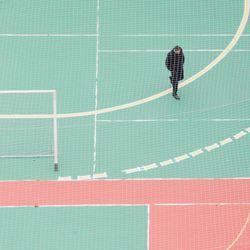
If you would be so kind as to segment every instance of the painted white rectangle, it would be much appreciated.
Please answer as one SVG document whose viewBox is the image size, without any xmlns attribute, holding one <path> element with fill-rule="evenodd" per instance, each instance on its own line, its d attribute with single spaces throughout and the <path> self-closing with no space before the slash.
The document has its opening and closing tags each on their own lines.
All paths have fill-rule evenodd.
<svg viewBox="0 0 250 250">
<path fill-rule="evenodd" d="M 179 162 L 184 160 L 190 158 L 188 154 L 184 154 L 184 155 L 177 157 L 174 158 L 176 162 Z"/>
<path fill-rule="evenodd" d="M 152 169 L 153 169 L 158 167 L 156 163 L 153 163 L 153 164 L 142 166 L 141 169 L 146 171 Z"/>
<path fill-rule="evenodd" d="M 72 180 L 71 177 L 72 176 L 68 176 L 64 177 L 58 177 L 58 180 L 61 181 L 68 181 Z"/>
<path fill-rule="evenodd" d="M 123 172 L 125 172 L 127 174 L 138 172 L 142 171 L 141 170 L 141 168 L 139 167 L 135 168 L 123 170 Z"/>
<path fill-rule="evenodd" d="M 93 175 L 94 180 L 95 179 L 102 178 L 106 178 L 107 177 L 107 173 L 105 172 L 103 173 L 98 173 Z"/>
<path fill-rule="evenodd" d="M 199 150 L 194 151 L 190 153 L 189 153 L 192 157 L 196 157 L 198 155 L 202 154 L 204 151 L 201 149 L 197 149 Z"/>
<path fill-rule="evenodd" d="M 172 159 L 171 159 L 161 162 L 160 163 L 161 166 L 166 166 L 174 163 Z"/>
<path fill-rule="evenodd" d="M 80 180 L 90 180 L 91 179 L 91 175 L 86 175 L 84 176 L 78 176 L 77 179 Z"/>
<path fill-rule="evenodd" d="M 250 133 L 250 127 L 248 128 L 245 129 L 245 130 Z"/>
<path fill-rule="evenodd" d="M 223 139 L 225 140 L 220 141 L 220 145 L 222 146 L 229 143 L 233 141 L 231 138 L 226 138 L 228 139 Z"/>
<path fill-rule="evenodd" d="M 247 134 L 246 132 L 242 131 L 240 132 L 235 135 L 234 136 L 234 137 L 236 140 L 242 137 Z"/>
<path fill-rule="evenodd" d="M 215 149 L 220 147 L 218 143 L 215 143 L 211 145 L 204 148 L 208 151 L 211 151 Z"/>
</svg>

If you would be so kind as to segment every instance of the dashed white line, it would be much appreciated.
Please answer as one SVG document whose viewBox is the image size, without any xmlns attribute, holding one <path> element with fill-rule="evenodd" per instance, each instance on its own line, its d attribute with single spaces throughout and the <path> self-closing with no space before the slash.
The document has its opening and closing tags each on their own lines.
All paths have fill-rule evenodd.
<svg viewBox="0 0 250 250">
<path fill-rule="evenodd" d="M 218 143 L 215 143 L 211 145 L 204 148 L 208 151 L 211 151 L 215 149 L 220 147 Z"/>
<path fill-rule="evenodd" d="M 160 163 L 161 166 L 165 166 L 173 164 L 174 162 L 172 159 L 168 159 L 168 160 L 161 162 Z"/>
<path fill-rule="evenodd" d="M 234 141 L 230 138 L 226 138 L 228 139 L 225 139 L 219 142 L 221 146 L 225 145 L 231 142 L 232 142 Z"/>
<path fill-rule="evenodd" d="M 203 153 L 204 151 L 201 149 L 199 149 L 194 151 L 190 153 L 189 154 L 193 157 L 195 157 Z"/>
<path fill-rule="evenodd" d="M 236 140 L 242 137 L 247 134 L 246 132 L 242 131 L 240 132 L 235 135 L 234 136 L 234 137 Z"/>
<path fill-rule="evenodd" d="M 152 164 L 146 165 L 141 167 L 141 169 L 146 171 L 152 169 L 157 168 L 158 167 L 156 163 L 154 163 Z"/>
<path fill-rule="evenodd" d="M 211 145 L 207 146 L 202 149 L 201 148 L 197 150 L 193 151 L 189 153 L 184 154 L 180 156 L 174 157 L 173 159 L 169 159 L 161 162 L 157 164 L 158 163 L 154 163 L 147 165 L 145 165 L 141 167 L 137 167 L 129 169 L 122 170 L 122 172 L 127 173 L 125 174 L 130 174 L 143 171 L 147 171 L 149 170 L 158 168 L 158 164 L 162 167 L 170 165 L 190 158 L 190 156 L 193 157 L 195 157 L 205 152 L 203 151 L 205 150 L 208 152 L 210 152 L 233 141 L 233 139 L 229 137 L 223 140 L 219 141 L 219 143 L 215 143 Z M 250 128 L 246 128 L 245 131 L 242 131 L 234 135 L 233 138 L 235 138 L 235 140 L 237 140 L 241 138 L 249 132 L 250 134 Z"/>
<path fill-rule="evenodd" d="M 187 154 L 185 154 L 174 158 L 175 162 L 179 162 L 189 158 L 191 157 Z"/>
</svg>

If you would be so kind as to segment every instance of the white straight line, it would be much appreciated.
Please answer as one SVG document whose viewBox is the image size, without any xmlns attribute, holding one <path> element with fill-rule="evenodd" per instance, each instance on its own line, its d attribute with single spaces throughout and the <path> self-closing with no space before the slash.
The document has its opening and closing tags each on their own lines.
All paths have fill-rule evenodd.
<svg viewBox="0 0 250 250">
<path fill-rule="evenodd" d="M 124 172 L 127 174 L 139 172 L 141 171 L 141 168 L 140 167 L 137 167 L 135 168 L 128 169 L 121 171 Z"/>
<path fill-rule="evenodd" d="M 147 223 L 147 249 L 149 250 L 150 248 L 150 205 L 147 205 L 147 216 L 148 214 Z"/>
<path fill-rule="evenodd" d="M 99 64 L 99 3 L 100 5 L 99 0 L 97 0 L 97 7 L 96 12 L 97 10 L 96 19 L 96 34 L 97 32 L 96 41 L 96 77 L 95 96 L 95 106 L 94 125 L 94 135 L 93 158 L 93 178 L 95 177 L 96 165 L 96 154 L 97 136 L 97 114 L 96 110 L 98 109 L 98 82 Z"/>
<path fill-rule="evenodd" d="M 175 162 L 171 159 L 161 162 L 160 163 L 161 166 L 166 166 L 174 163 Z"/>
<path fill-rule="evenodd" d="M 231 142 L 232 142 L 234 141 L 230 138 L 226 138 L 228 139 L 225 139 L 219 142 L 221 146 L 222 146 Z"/>
<path fill-rule="evenodd" d="M 233 34 L 115 34 L 117 35 L 104 36 L 107 37 L 232 37 L 235 35 Z M 97 34 L 91 34 L 85 33 L 79 34 L 81 33 L 75 34 L 64 34 L 66 33 L 58 34 L 49 33 L 33 34 L 13 33 L 2 33 L 1 32 L 0 37 L 95 37 L 99 35 Z M 243 34 L 240 36 L 245 37 L 250 37 L 250 34 Z"/>
<path fill-rule="evenodd" d="M 199 150 L 194 151 L 190 153 L 189 153 L 192 157 L 196 157 L 196 156 L 201 154 L 205 152 L 201 149 L 197 149 Z"/>
<path fill-rule="evenodd" d="M 221 202 L 222 203 L 216 202 L 218 203 L 166 203 L 158 204 L 154 204 L 154 206 L 225 206 L 238 205 L 236 206 L 241 205 L 250 205 L 250 202 L 233 203 Z"/>
<path fill-rule="evenodd" d="M 163 50 L 157 49 L 142 49 L 120 50 L 112 50 L 106 49 L 108 50 L 99 50 L 100 53 L 153 53 L 157 52 L 164 53 L 172 49 L 161 49 Z M 222 49 L 185 49 L 184 52 L 220 52 L 225 51 Z M 231 52 L 250 52 L 250 49 L 232 49 Z"/>
<path fill-rule="evenodd" d="M 98 35 L 96 34 L 0 34 L 0 37 L 95 37 Z"/>
<path fill-rule="evenodd" d="M 156 163 L 153 163 L 153 164 L 142 166 L 141 169 L 146 171 L 149 170 L 154 169 L 158 167 Z"/>
<path fill-rule="evenodd" d="M 0 158 L 34 158 L 49 157 L 54 157 L 54 154 L 42 154 L 40 155 L 0 155 Z"/>
<path fill-rule="evenodd" d="M 57 91 L 55 90 L 2 90 L 1 89 L 0 94 L 35 94 L 50 93 L 54 93 Z"/>
<path fill-rule="evenodd" d="M 127 37 L 178 37 L 176 36 L 181 37 L 231 37 L 235 35 L 233 34 L 121 34 L 116 36 Z M 242 34 L 241 36 L 249 37 L 250 35 L 250 34 Z"/>
<path fill-rule="evenodd" d="M 91 175 L 86 175 L 84 176 L 77 176 L 77 180 L 91 180 Z"/>
<path fill-rule="evenodd" d="M 208 151 L 211 151 L 215 149 L 220 147 L 218 143 L 215 143 L 211 145 L 204 148 Z"/>
<path fill-rule="evenodd" d="M 93 175 L 93 179 L 103 178 L 107 178 L 108 177 L 106 172 L 102 173 L 98 173 Z"/>
<path fill-rule="evenodd" d="M 242 137 L 247 134 L 246 132 L 242 131 L 233 136 L 235 139 L 238 139 Z"/>
<path fill-rule="evenodd" d="M 144 122 L 178 122 L 189 121 L 193 122 L 194 121 L 219 122 L 223 122 L 240 121 L 250 121 L 250 118 L 235 118 L 229 119 L 231 118 L 221 119 L 217 119 L 219 118 L 213 119 L 182 119 L 172 118 L 174 119 L 168 118 L 170 119 L 137 119 L 125 120 L 117 119 L 119 120 L 105 119 L 98 119 L 97 123 L 98 122 L 109 123 L 118 123 L 133 122 L 137 123 Z"/>
<path fill-rule="evenodd" d="M 173 158 L 175 159 L 175 162 L 179 162 L 189 158 L 191 158 L 187 155 L 189 154 L 184 154 L 184 155 L 177 157 Z"/>
</svg>

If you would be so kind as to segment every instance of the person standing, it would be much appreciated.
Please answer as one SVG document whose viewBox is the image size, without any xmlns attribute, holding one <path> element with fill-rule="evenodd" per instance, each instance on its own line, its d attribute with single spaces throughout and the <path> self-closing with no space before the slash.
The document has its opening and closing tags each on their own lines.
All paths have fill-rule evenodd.
<svg viewBox="0 0 250 250">
<path fill-rule="evenodd" d="M 168 70 L 171 72 L 170 81 L 172 85 L 173 89 L 173 96 L 176 100 L 180 100 L 180 98 L 177 94 L 178 88 L 178 83 L 179 81 L 184 79 L 184 71 L 183 67 L 185 59 L 183 51 L 181 47 L 179 46 L 175 46 L 167 55 L 165 62 L 165 64 Z"/>
</svg>

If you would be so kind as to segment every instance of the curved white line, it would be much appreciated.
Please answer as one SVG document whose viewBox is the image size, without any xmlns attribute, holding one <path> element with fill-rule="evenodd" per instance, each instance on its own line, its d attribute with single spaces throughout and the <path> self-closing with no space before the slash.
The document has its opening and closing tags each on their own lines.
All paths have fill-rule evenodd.
<svg viewBox="0 0 250 250">
<path fill-rule="evenodd" d="M 244 233 L 247 228 L 248 225 L 250 221 L 250 213 L 249 213 L 245 222 L 237 236 L 234 240 L 226 249 L 227 250 L 233 249 L 231 248 L 234 247 L 236 243 L 237 243 L 240 238 Z"/>
<path fill-rule="evenodd" d="M 106 113 L 130 108 L 147 103 L 162 97 L 172 92 L 171 87 L 169 89 L 145 98 L 129 103 L 102 109 L 92 111 L 72 113 L 60 114 L 55 115 L 51 114 L 40 114 L 22 115 L 18 114 L 0 115 L 0 119 L 28 119 L 61 118 L 69 118 L 76 117 L 89 116 Z M 244 0 L 244 11 L 242 19 L 237 31 L 231 41 L 225 49 L 209 64 L 203 69 L 191 77 L 180 84 L 179 89 L 189 84 L 195 80 L 199 78 L 210 70 L 216 65 L 231 51 L 238 41 L 247 23 L 249 14 L 249 0 Z"/>
<path fill-rule="evenodd" d="M 247 132 L 250 133 L 250 127 L 239 132 L 231 137 L 229 137 L 212 144 L 184 154 L 183 155 L 168 159 L 158 163 L 151 163 L 146 165 L 134 167 L 135 168 L 125 169 L 121 171 L 125 173 L 126 174 L 131 174 L 152 170 L 159 168 L 159 166 L 163 167 L 171 165 L 179 162 L 185 160 L 189 159 L 193 157 L 197 157 L 197 156 L 202 154 L 205 152 L 210 152 L 223 146 L 227 144 L 235 141 L 238 140 L 247 134 Z"/>
</svg>

